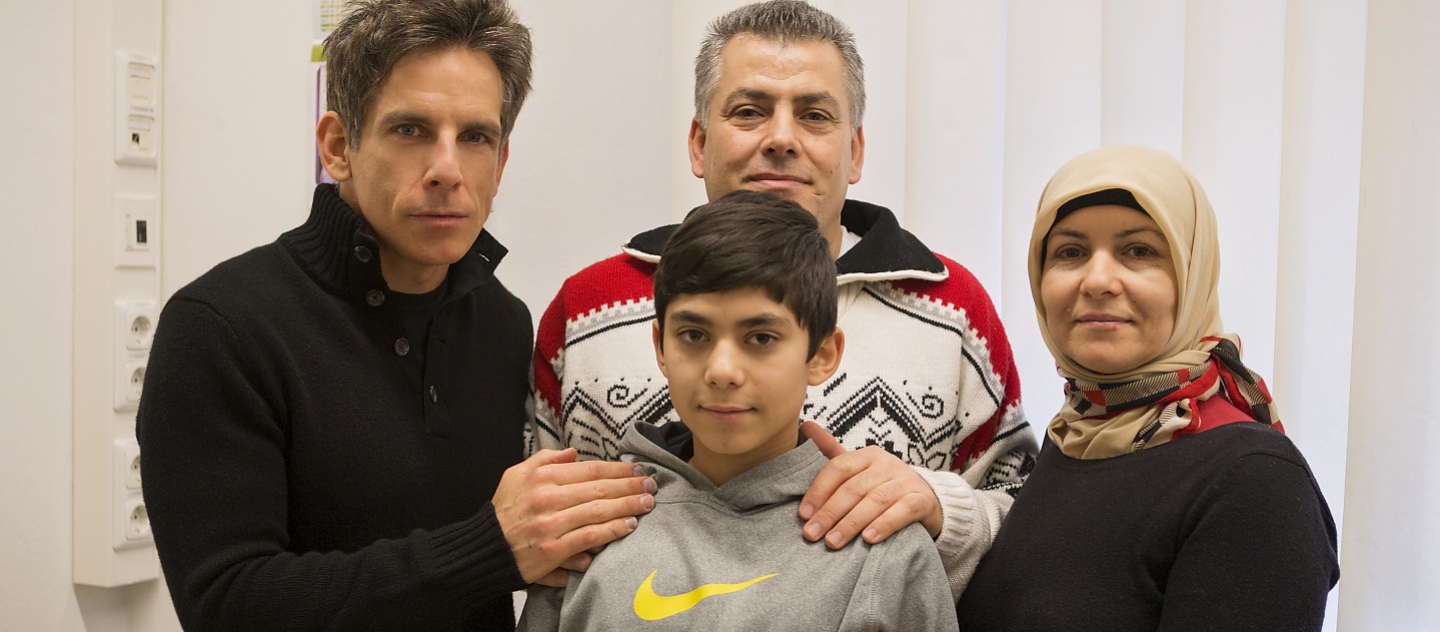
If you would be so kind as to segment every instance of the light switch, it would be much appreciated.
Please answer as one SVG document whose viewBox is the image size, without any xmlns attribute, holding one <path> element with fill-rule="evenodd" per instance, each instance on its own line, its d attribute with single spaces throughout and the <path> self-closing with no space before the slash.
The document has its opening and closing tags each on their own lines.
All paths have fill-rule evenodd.
<svg viewBox="0 0 1440 632">
<path fill-rule="evenodd" d="M 160 217 L 156 198 L 152 196 L 128 195 L 115 195 L 115 268 L 157 268 L 160 237 Z"/>
</svg>

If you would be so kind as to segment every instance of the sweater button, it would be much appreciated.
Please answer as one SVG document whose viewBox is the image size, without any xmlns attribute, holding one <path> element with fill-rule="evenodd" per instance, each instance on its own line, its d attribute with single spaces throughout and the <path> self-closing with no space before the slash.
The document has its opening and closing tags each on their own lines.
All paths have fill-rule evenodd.
<svg viewBox="0 0 1440 632">
<path fill-rule="evenodd" d="M 395 353 L 399 356 L 406 356 L 410 350 L 410 344 L 408 340 L 402 337 L 396 340 L 393 346 Z"/>
<path fill-rule="evenodd" d="M 438 391 L 435 385 L 431 385 L 428 390 L 429 395 L 432 403 L 438 403 Z"/>
<path fill-rule="evenodd" d="M 385 301 L 384 293 L 378 290 L 371 290 L 366 292 L 365 299 L 367 304 L 373 307 L 380 307 Z"/>
<path fill-rule="evenodd" d="M 364 246 L 356 246 L 353 251 L 356 259 L 363 263 L 371 261 L 372 255 L 371 250 Z"/>
</svg>

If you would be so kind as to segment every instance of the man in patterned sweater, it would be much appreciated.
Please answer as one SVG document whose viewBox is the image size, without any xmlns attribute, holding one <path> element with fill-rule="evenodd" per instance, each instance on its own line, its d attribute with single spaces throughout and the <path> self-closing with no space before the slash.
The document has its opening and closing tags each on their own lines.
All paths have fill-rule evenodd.
<svg viewBox="0 0 1440 632">
<path fill-rule="evenodd" d="M 710 200 L 737 189 L 766 191 L 794 201 L 815 215 L 837 261 L 839 322 L 848 340 L 845 361 L 831 380 L 810 389 L 802 416 L 825 427 L 805 424 L 805 431 L 831 459 L 800 503 L 804 537 L 838 550 L 858 535 L 872 544 L 917 521 L 934 537 L 956 598 L 983 556 L 1033 462 L 1036 446 L 1020 406 L 1018 377 L 1006 336 L 986 292 L 965 267 L 931 252 L 883 207 L 845 199 L 847 188 L 859 180 L 863 163 L 863 68 L 850 31 L 835 18 L 801 1 L 776 0 L 739 8 L 712 23 L 696 61 L 696 115 L 688 135 L 692 172 L 704 180 Z M 665 226 L 635 236 L 618 255 L 592 265 L 568 279 L 540 321 L 534 363 L 537 416 L 526 432 L 529 449 L 574 447 L 583 458 L 614 460 L 623 431 L 637 419 L 663 424 L 677 419 L 649 345 L 654 311 L 651 278 L 663 244 L 675 226 Z"/>
</svg>

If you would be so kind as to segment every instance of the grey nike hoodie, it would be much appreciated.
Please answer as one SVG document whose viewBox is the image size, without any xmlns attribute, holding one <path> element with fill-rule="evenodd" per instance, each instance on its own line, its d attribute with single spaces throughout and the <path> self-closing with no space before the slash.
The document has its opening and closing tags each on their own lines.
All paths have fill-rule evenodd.
<svg viewBox="0 0 1440 632">
<path fill-rule="evenodd" d="M 622 439 L 622 459 L 642 465 L 658 484 L 655 510 L 639 519 L 637 529 L 597 555 L 587 573 L 571 573 L 565 589 L 532 586 L 517 630 L 852 630 L 941 631 L 958 629 L 951 593 L 935 544 L 919 524 L 913 524 L 875 546 L 856 540 L 837 552 L 803 539 L 798 503 L 827 460 L 808 439 L 794 449 L 761 464 L 718 487 L 670 450 L 688 440 L 688 430 L 675 422 L 662 428 L 638 421 Z M 710 596 L 683 597 L 709 585 Z"/>
</svg>

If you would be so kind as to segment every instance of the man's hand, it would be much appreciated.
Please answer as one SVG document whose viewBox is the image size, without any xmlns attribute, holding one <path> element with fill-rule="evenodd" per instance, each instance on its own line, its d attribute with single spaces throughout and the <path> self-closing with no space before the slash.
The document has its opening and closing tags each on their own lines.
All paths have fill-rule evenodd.
<svg viewBox="0 0 1440 632">
<path fill-rule="evenodd" d="M 806 421 L 800 431 L 815 443 L 822 453 L 831 459 L 816 477 L 801 502 L 799 516 L 808 522 L 803 529 L 806 540 L 817 541 L 823 536 L 827 547 L 838 550 L 859 534 L 870 544 L 882 541 L 913 522 L 921 522 L 933 539 L 939 534 L 942 524 L 940 504 L 929 484 L 907 464 L 877 446 L 871 446 L 855 452 L 847 452 L 822 426 Z"/>
<path fill-rule="evenodd" d="M 510 468 L 503 474 L 492 501 L 499 524 L 526 582 L 563 586 L 567 577 L 563 566 L 577 570 L 587 569 L 592 551 L 632 532 L 636 525 L 635 516 L 649 512 L 654 506 L 655 483 L 636 466 L 628 463 L 595 461 L 577 462 L 574 448 L 560 451 L 541 450 L 525 461 Z"/>
</svg>

